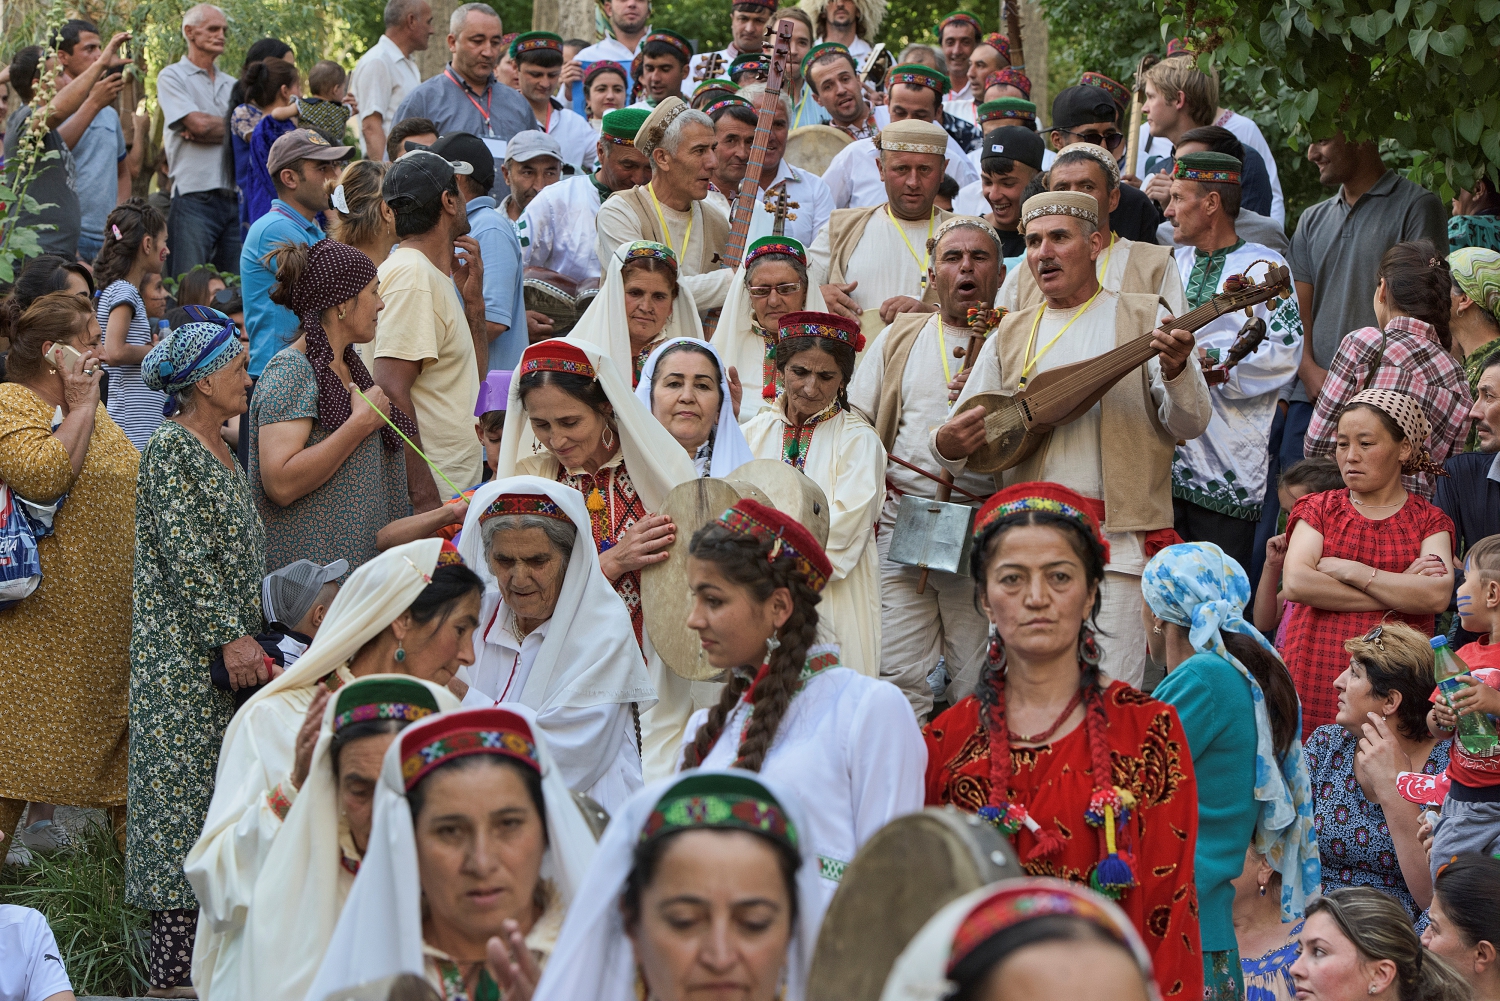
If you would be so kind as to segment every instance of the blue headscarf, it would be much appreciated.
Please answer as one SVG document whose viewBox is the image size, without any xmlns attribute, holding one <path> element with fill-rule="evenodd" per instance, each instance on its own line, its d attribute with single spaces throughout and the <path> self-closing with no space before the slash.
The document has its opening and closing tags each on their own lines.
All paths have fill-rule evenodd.
<svg viewBox="0 0 1500 1001">
<path fill-rule="evenodd" d="M 1250 637 L 1279 659 L 1274 647 L 1241 615 L 1250 595 L 1249 580 L 1240 565 L 1211 542 L 1172 545 L 1158 552 L 1145 567 L 1141 592 L 1156 617 L 1187 629 L 1194 651 L 1216 655 L 1233 665 L 1250 683 L 1257 739 L 1254 795 L 1260 806 L 1252 843 L 1282 877 L 1282 917 L 1288 921 L 1302 917 L 1305 899 L 1319 892 L 1321 870 L 1314 828 L 1310 780 L 1301 741 L 1294 738 L 1285 755 L 1278 760 L 1264 694 L 1252 672 L 1229 652 L 1222 637 L 1225 631 Z"/>
<path fill-rule="evenodd" d="M 227 366 L 244 350 L 238 337 L 234 321 L 219 311 L 203 306 L 187 306 L 186 310 L 195 320 L 178 328 L 148 352 L 141 364 L 142 378 L 147 387 L 168 394 L 163 415 L 172 416 L 177 409 L 177 394 Z"/>
</svg>

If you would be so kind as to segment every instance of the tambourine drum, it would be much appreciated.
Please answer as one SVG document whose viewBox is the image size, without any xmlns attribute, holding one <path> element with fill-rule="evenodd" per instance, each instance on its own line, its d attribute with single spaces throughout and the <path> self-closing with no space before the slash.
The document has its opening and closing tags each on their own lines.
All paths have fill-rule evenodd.
<svg viewBox="0 0 1500 1001">
<path fill-rule="evenodd" d="M 598 294 L 600 281 L 596 278 L 580 282 L 556 272 L 536 267 L 526 267 L 523 273 L 523 295 L 526 308 L 540 312 L 554 320 L 553 337 L 563 337 L 570 331 Z"/>
<path fill-rule="evenodd" d="M 610 815 L 603 807 L 590 797 L 580 792 L 572 791 L 572 795 L 576 805 L 582 814 L 588 826 L 596 841 L 601 837 L 610 820 Z"/>
<path fill-rule="evenodd" d="M 401 973 L 329 993 L 323 1001 L 441 1001 L 440 996 L 422 977 L 412 973 Z"/>
<path fill-rule="evenodd" d="M 834 156 L 853 141 L 849 134 L 835 127 L 822 124 L 813 124 L 792 129 L 787 136 L 784 157 L 788 162 L 800 168 L 822 175 L 827 169 Z"/>
<path fill-rule="evenodd" d="M 950 807 L 929 809 L 894 820 L 873 835 L 847 867 L 824 918 L 816 945 L 805 1001 L 878 1001 L 896 959 L 929 919 L 950 902 L 971 891 L 1003 879 L 1025 876 L 1012 847 L 991 824 Z"/>
<path fill-rule="evenodd" d="M 768 499 L 768 503 L 778 511 L 792 516 L 810 532 L 820 545 L 827 546 L 830 521 L 828 501 L 822 489 L 803 473 L 791 465 L 776 459 L 754 459 L 740 466 L 732 472 L 732 480 L 747 482 L 759 489 Z"/>
</svg>

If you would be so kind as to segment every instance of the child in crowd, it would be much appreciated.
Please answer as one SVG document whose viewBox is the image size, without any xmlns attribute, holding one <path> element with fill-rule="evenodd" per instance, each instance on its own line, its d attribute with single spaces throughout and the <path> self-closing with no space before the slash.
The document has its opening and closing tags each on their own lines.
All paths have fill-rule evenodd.
<svg viewBox="0 0 1500 1001">
<path fill-rule="evenodd" d="M 39 911 L 25 906 L 0 904 L 0 999 L 26 1001 L 73 1001 L 72 986 L 62 960 L 62 952 L 45 916 Z"/>
<path fill-rule="evenodd" d="M 159 333 L 159 321 L 166 318 L 169 297 L 160 272 L 147 273 L 140 286 L 140 294 L 145 307 L 145 311 L 154 333 Z"/>
<path fill-rule="evenodd" d="M 1265 565 L 1261 577 L 1261 585 L 1257 589 L 1253 612 L 1254 626 L 1264 634 L 1275 634 L 1274 643 L 1280 649 L 1284 643 L 1285 601 L 1280 595 L 1280 580 L 1287 547 L 1287 537 L 1284 531 L 1267 541 Z M 1335 460 L 1327 456 L 1302 460 L 1292 465 L 1280 475 L 1277 485 L 1281 514 L 1281 526 L 1298 499 L 1305 495 L 1344 488 L 1344 483 Z"/>
<path fill-rule="evenodd" d="M 338 63 L 324 59 L 313 66 L 307 77 L 308 88 L 312 96 L 298 98 L 296 102 L 301 126 L 314 130 L 332 145 L 339 146 L 344 145 L 347 122 L 356 109 L 353 97 L 346 92 L 346 73 Z"/>
<path fill-rule="evenodd" d="M 150 275 L 159 281 L 168 253 L 166 220 L 155 208 L 139 198 L 130 198 L 110 212 L 106 220 L 104 242 L 93 268 L 99 295 L 95 311 L 103 336 L 103 353 L 110 384 L 106 411 L 138 449 L 143 449 L 163 419 L 164 394 L 147 388 L 141 376 L 141 362 L 156 342 L 154 326 L 141 290 Z"/>
<path fill-rule="evenodd" d="M 476 421 L 475 428 L 476 434 L 485 452 L 485 480 L 492 479 L 497 468 L 510 384 L 513 373 L 509 371 L 496 370 L 490 372 L 481 387 L 475 411 Z"/>
<path fill-rule="evenodd" d="M 274 678 L 297 662 L 313 641 L 339 589 L 338 579 L 349 571 L 348 561 L 341 559 L 324 566 L 308 560 L 299 560 L 266 576 L 262 585 L 263 616 L 267 624 L 266 630 L 255 637 L 264 652 L 270 678 Z M 216 655 L 209 667 L 214 686 L 233 692 L 236 707 L 243 705 L 261 686 L 233 689 L 221 655 Z"/>
</svg>

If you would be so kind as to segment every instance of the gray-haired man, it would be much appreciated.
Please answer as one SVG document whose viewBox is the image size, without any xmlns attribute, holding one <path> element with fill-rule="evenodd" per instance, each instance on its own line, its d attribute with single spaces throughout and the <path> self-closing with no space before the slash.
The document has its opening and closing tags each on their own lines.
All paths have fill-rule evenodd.
<svg viewBox="0 0 1500 1001">
<path fill-rule="evenodd" d="M 432 9 L 428 0 L 388 0 L 383 11 L 385 30 L 380 39 L 357 62 L 350 77 L 349 91 L 357 101 L 361 151 L 378 160 L 384 148 L 389 131 L 399 120 L 397 112 L 407 95 L 421 83 L 421 73 L 411 53 L 427 50 L 433 30 Z"/>
</svg>

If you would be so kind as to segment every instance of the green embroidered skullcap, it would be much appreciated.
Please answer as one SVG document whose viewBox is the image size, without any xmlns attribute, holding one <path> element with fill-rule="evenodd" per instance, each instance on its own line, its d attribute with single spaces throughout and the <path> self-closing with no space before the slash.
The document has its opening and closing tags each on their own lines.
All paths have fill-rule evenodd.
<svg viewBox="0 0 1500 1001">
<path fill-rule="evenodd" d="M 440 709 L 430 689 L 412 678 L 372 678 L 357 680 L 346 685 L 338 690 L 332 728 L 335 733 L 350 724 L 374 720 L 395 720 L 409 723 L 437 713 Z"/>
<path fill-rule="evenodd" d="M 981 126 L 993 121 L 1003 123 L 1029 121 L 1034 130 L 1037 118 L 1036 106 L 1033 102 L 1018 98 L 1007 97 L 981 103 L 977 110 L 977 118 Z"/>
<path fill-rule="evenodd" d="M 1211 151 L 1181 154 L 1177 159 L 1172 178 L 1212 183 L 1240 184 L 1243 165 L 1240 160 L 1229 155 Z"/>
<path fill-rule="evenodd" d="M 685 64 L 691 61 L 693 53 L 693 46 L 687 38 L 676 32 L 665 29 L 654 29 L 640 41 L 640 48 L 643 52 L 647 45 L 655 43 L 665 44 L 674 49 L 682 58 Z"/>
<path fill-rule="evenodd" d="M 603 117 L 602 134 L 620 144 L 633 144 L 635 136 L 650 115 L 650 110 L 643 108 L 624 108 L 607 111 Z"/>
<path fill-rule="evenodd" d="M 956 10 L 944 16 L 935 28 L 935 35 L 941 40 L 943 30 L 951 23 L 964 23 L 973 27 L 976 39 L 980 38 L 985 33 L 977 16 L 971 12 L 964 10 Z"/>
<path fill-rule="evenodd" d="M 806 250 L 799 241 L 785 236 L 766 236 L 753 241 L 747 249 L 743 262 L 743 266 L 747 274 L 751 264 L 756 258 L 769 254 L 785 254 L 793 257 L 806 266 Z"/>
<path fill-rule="evenodd" d="M 852 55 L 844 44 L 835 42 L 823 42 L 810 48 L 802 61 L 801 70 L 805 76 L 809 67 L 813 61 L 824 56 L 834 54 L 842 55 L 854 63 Z M 857 70 L 857 62 L 854 66 Z"/>
<path fill-rule="evenodd" d="M 796 849 L 798 833 L 783 807 L 762 784 L 746 776 L 722 774 L 703 774 L 686 777 L 669 788 L 654 807 L 641 832 L 639 839 L 643 842 L 681 830 L 742 830 L 767 835 Z"/>
<path fill-rule="evenodd" d="M 929 88 L 935 91 L 940 97 L 948 93 L 950 84 L 947 76 L 925 65 L 913 63 L 907 63 L 893 67 L 885 79 L 887 88 L 896 83 Z"/>
<path fill-rule="evenodd" d="M 518 34 L 511 42 L 509 48 L 509 55 L 513 61 L 520 55 L 529 52 L 547 50 L 555 51 L 561 54 L 563 50 L 563 39 L 559 35 L 544 31 L 532 31 Z"/>
<path fill-rule="evenodd" d="M 770 60 L 762 53 L 745 53 L 735 58 L 730 65 L 727 72 L 731 79 L 748 70 L 757 70 L 769 73 Z"/>
<path fill-rule="evenodd" d="M 703 81 L 694 88 L 693 94 L 695 98 L 711 89 L 723 90 L 731 95 L 738 91 L 738 85 L 731 80 L 723 78 L 712 78 Z"/>
</svg>

